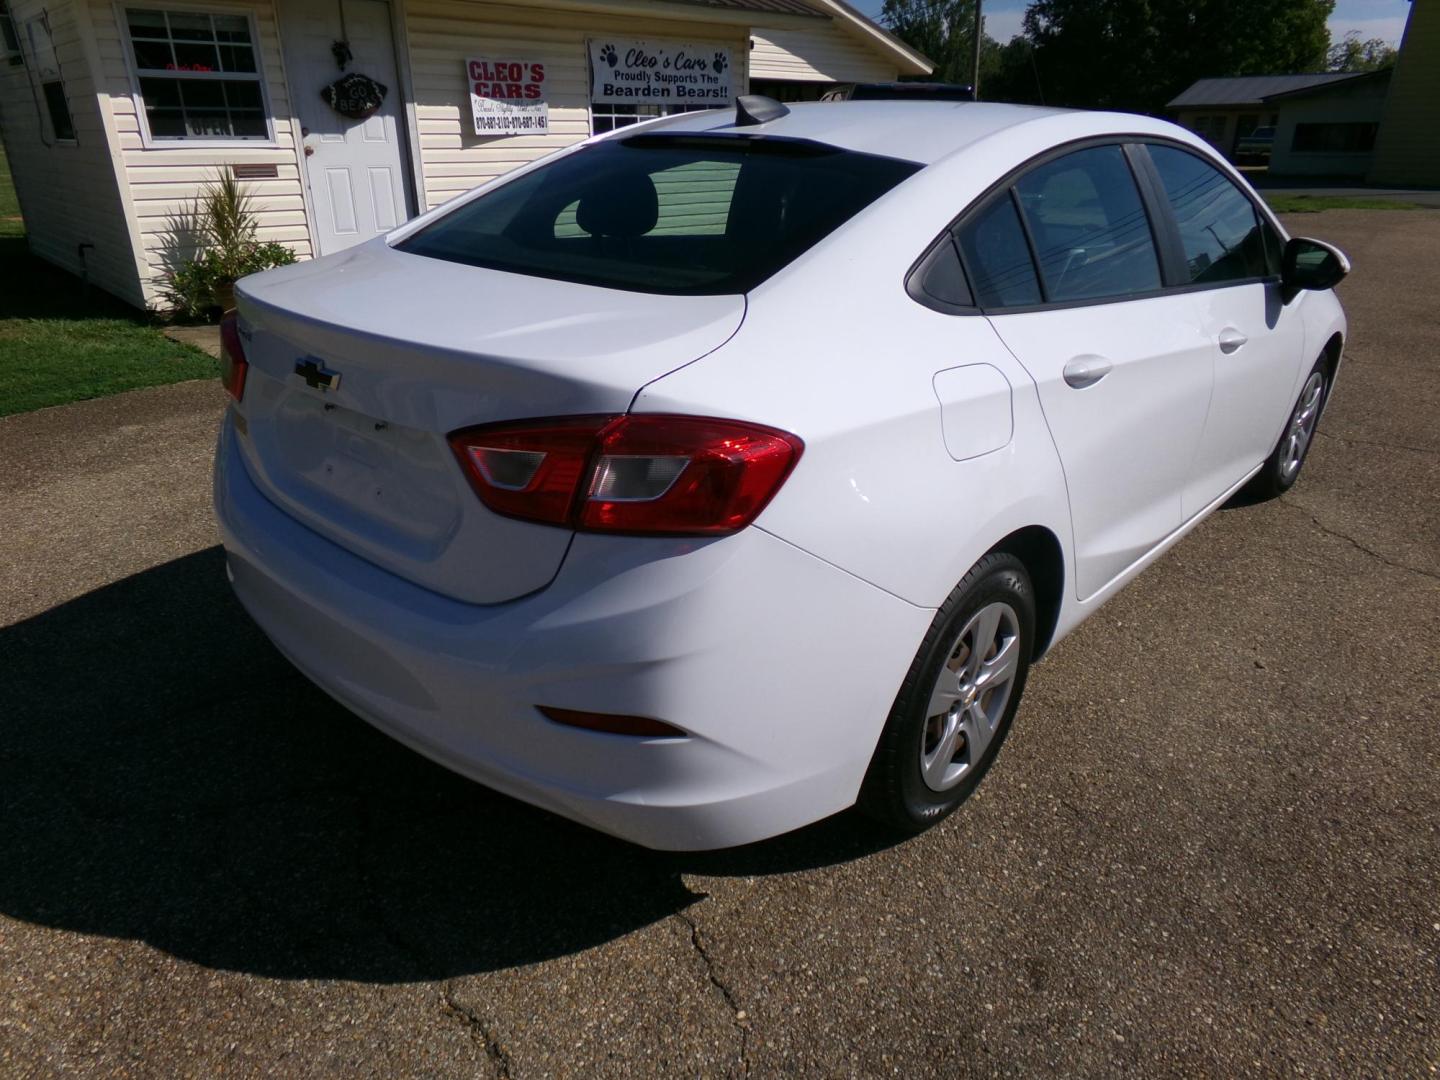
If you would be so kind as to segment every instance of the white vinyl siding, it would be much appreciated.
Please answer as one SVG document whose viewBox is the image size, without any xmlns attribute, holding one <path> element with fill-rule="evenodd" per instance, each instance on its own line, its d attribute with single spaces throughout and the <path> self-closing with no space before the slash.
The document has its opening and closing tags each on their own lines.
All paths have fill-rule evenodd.
<svg viewBox="0 0 1440 1080">
<path fill-rule="evenodd" d="M 757 80 L 808 82 L 877 82 L 894 81 L 899 73 L 895 61 L 882 55 L 877 49 L 868 47 L 854 34 L 844 29 L 835 21 L 804 31 L 767 30 L 751 34 L 755 45 L 750 55 L 750 78 Z"/>
<path fill-rule="evenodd" d="M 277 176 L 272 179 L 246 179 L 241 182 L 251 194 L 260 240 L 284 243 L 304 258 L 312 252 L 288 92 L 284 79 L 274 5 L 267 0 L 240 3 L 162 5 L 171 9 L 242 13 L 252 17 L 258 63 L 263 79 L 274 134 L 273 143 L 248 144 L 242 139 L 219 145 L 206 139 L 198 146 L 186 139 L 146 143 L 136 105 L 124 31 L 120 23 L 125 9 L 102 0 L 91 0 L 103 85 L 110 95 L 124 180 L 128 186 L 139 228 L 145 300 L 151 304 L 159 303 L 161 286 L 168 270 L 194 252 L 186 221 L 204 187 L 232 165 L 275 165 Z M 152 9 L 160 5 L 142 2 L 135 6 Z"/>
<path fill-rule="evenodd" d="M 588 137 L 590 129 L 587 39 L 596 35 L 706 42 L 730 46 L 738 59 L 747 55 L 745 28 L 552 10 L 542 11 L 480 3 L 456 4 L 447 0 L 411 0 L 408 6 L 407 31 L 410 45 L 426 209 L 433 207 L 511 169 Z M 546 135 L 474 136 L 464 66 L 467 57 L 488 55 L 544 62 L 551 129 Z M 735 73 L 737 88 L 746 86 L 743 60 Z"/>
<path fill-rule="evenodd" d="M 39 257 L 86 278 L 94 285 L 134 304 L 142 300 L 127 221 L 84 40 L 84 31 L 75 0 L 9 0 L 25 65 L 0 64 L 0 112 L 4 117 L 4 143 L 26 227 L 29 249 Z M 53 139 L 41 83 L 59 77 L 75 134 L 73 140 L 59 141 Z M 31 56 L 31 36 L 40 40 L 40 64 Z M 48 36 L 42 27 L 45 14 L 49 24 Z"/>
</svg>

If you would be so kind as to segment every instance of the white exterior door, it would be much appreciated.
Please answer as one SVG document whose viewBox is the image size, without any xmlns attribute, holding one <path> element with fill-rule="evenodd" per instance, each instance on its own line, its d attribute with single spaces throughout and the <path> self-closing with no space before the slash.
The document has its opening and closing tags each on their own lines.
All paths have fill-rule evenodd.
<svg viewBox="0 0 1440 1080">
<path fill-rule="evenodd" d="M 387 0 L 284 0 L 281 7 L 285 57 L 293 107 L 301 124 L 306 179 L 315 219 L 317 255 L 331 254 L 391 230 L 408 218 L 404 151 L 402 143 L 401 101 L 391 29 L 391 13 Z M 349 71 L 368 76 L 388 88 L 382 107 L 367 119 L 355 120 L 340 115 L 321 97 L 323 89 Z M 345 39 L 354 56 L 343 72 L 338 65 L 331 46 Z"/>
</svg>

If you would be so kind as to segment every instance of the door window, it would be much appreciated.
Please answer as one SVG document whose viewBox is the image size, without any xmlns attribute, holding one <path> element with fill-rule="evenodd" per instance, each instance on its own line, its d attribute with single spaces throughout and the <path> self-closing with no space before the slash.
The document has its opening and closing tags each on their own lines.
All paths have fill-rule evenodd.
<svg viewBox="0 0 1440 1080">
<path fill-rule="evenodd" d="M 968 220 L 960 229 L 957 238 L 972 281 L 976 303 L 985 308 L 1031 305 L 1041 303 L 1041 293 L 1031 256 L 1014 202 L 1008 193 Z"/>
<path fill-rule="evenodd" d="M 1161 287 L 1159 263 L 1149 221 L 1131 170 L 1120 146 L 1100 146 L 1074 152 L 1039 166 L 1022 177 L 1015 186 L 1032 238 L 1047 301 L 1055 302 L 1115 298 L 1153 291 Z"/>
<path fill-rule="evenodd" d="M 1173 147 L 1154 144 L 1147 146 L 1178 226 L 1185 259 L 1192 283 L 1217 283 L 1265 277 L 1269 272 L 1265 239 L 1258 214 L 1249 199 L 1221 172 L 1195 154 Z"/>
</svg>

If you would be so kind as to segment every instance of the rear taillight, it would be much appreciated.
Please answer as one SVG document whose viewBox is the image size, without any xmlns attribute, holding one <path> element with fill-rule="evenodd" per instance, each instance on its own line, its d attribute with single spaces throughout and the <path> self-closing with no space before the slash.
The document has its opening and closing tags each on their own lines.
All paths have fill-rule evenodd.
<svg viewBox="0 0 1440 1080">
<path fill-rule="evenodd" d="M 643 534 L 714 535 L 735 532 L 752 522 L 782 485 L 804 448 L 800 439 L 783 431 L 730 420 L 668 415 L 580 416 L 490 426 L 457 432 L 449 439 L 479 497 L 491 509 L 508 516 L 589 531 Z"/>
<path fill-rule="evenodd" d="M 232 311 L 224 316 L 220 324 L 221 362 L 221 381 L 227 391 L 235 400 L 240 401 L 243 397 L 248 366 L 238 327 L 238 316 Z"/>
</svg>

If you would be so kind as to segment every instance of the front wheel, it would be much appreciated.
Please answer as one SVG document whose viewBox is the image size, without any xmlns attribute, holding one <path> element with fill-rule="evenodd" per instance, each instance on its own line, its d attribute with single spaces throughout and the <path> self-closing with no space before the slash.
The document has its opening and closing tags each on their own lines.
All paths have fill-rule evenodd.
<svg viewBox="0 0 1440 1080">
<path fill-rule="evenodd" d="M 1289 490 L 1297 480 L 1315 434 L 1329 389 L 1325 359 L 1322 355 L 1307 378 L 1280 439 L 1262 468 L 1246 487 L 1246 494 L 1257 500 L 1275 498 Z"/>
<path fill-rule="evenodd" d="M 997 755 L 1021 699 L 1030 664 L 1035 634 L 1035 605 L 1032 585 L 1022 562 L 1007 553 L 986 555 L 965 577 L 937 613 L 897 697 L 866 776 L 860 798 L 861 809 L 882 822 L 909 832 L 921 832 L 950 814 L 973 792 Z"/>
</svg>

